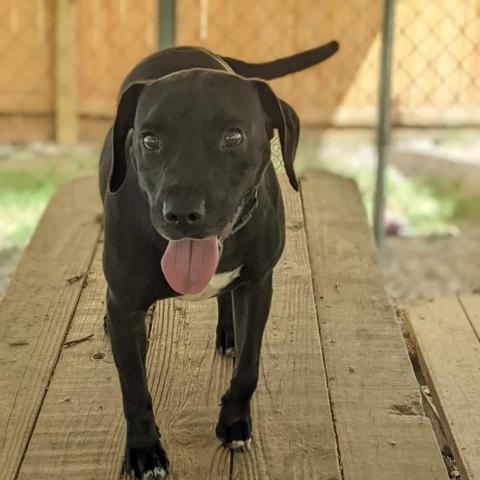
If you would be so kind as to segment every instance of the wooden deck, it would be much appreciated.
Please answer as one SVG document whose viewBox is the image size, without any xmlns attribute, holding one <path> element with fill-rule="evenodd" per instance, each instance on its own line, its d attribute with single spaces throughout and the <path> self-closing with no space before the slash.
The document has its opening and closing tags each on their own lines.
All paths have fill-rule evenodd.
<svg viewBox="0 0 480 480">
<path fill-rule="evenodd" d="M 453 451 L 462 480 L 480 480 L 480 295 L 461 295 L 450 297 L 438 298 L 431 301 L 410 307 L 406 313 L 415 343 L 421 369 L 432 392 L 438 412 L 442 429 L 449 445 Z"/>
<path fill-rule="evenodd" d="M 155 306 L 150 319 L 149 380 L 157 418 L 172 465 L 171 479 L 185 480 L 293 480 L 447 480 L 447 474 L 429 420 L 424 416 L 418 387 L 396 319 L 384 290 L 375 261 L 375 252 L 357 189 L 352 182 L 328 174 L 310 173 L 301 181 L 301 196 L 285 187 L 288 240 L 285 254 L 275 273 L 273 306 L 264 340 L 259 386 L 253 402 L 254 440 L 250 453 L 231 454 L 220 446 L 214 435 L 219 399 L 229 380 L 233 362 L 215 353 L 216 301 L 196 303 L 161 302 Z M 0 479 L 120 479 L 124 433 L 119 387 L 108 341 L 103 332 L 105 282 L 101 270 L 102 237 L 100 207 L 93 177 L 74 181 L 60 189 L 48 207 L 0 307 Z"/>
</svg>

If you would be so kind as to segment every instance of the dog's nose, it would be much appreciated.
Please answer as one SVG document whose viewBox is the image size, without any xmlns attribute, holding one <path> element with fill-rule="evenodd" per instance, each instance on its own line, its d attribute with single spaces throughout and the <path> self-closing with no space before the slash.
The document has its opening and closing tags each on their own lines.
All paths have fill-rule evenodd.
<svg viewBox="0 0 480 480">
<path fill-rule="evenodd" d="M 165 219 L 167 223 L 172 224 L 192 224 L 196 223 L 205 217 L 205 202 L 203 201 L 194 207 L 190 206 L 190 208 L 183 208 L 179 205 L 175 205 L 167 201 L 163 205 L 163 214 Z"/>
</svg>

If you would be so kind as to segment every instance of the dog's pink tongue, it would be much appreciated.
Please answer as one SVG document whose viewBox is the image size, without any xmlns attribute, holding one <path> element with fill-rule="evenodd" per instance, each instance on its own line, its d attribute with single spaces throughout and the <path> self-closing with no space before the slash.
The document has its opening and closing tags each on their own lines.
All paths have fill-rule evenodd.
<svg viewBox="0 0 480 480">
<path fill-rule="evenodd" d="M 206 287 L 213 276 L 217 268 L 219 259 L 219 252 L 217 238 L 216 236 L 201 240 L 187 239 L 175 241 L 170 241 L 164 254 L 161 261 L 161 267 L 167 281 L 173 290 L 181 294 L 198 294 Z"/>
</svg>

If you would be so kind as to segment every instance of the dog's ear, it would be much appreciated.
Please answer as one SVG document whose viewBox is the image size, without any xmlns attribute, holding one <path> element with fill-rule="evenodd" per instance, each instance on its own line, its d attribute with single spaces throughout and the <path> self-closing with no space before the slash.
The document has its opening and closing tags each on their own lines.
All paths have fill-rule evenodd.
<svg viewBox="0 0 480 480">
<path fill-rule="evenodd" d="M 126 141 L 129 131 L 133 128 L 138 98 L 145 87 L 150 82 L 134 82 L 127 87 L 121 95 L 118 104 L 116 116 L 113 128 L 113 156 L 109 184 L 109 190 L 113 193 L 119 189 L 125 179 L 126 171 Z"/>
<path fill-rule="evenodd" d="M 299 188 L 293 165 L 299 138 L 300 130 L 299 119 L 292 107 L 282 100 L 278 99 L 270 87 L 266 82 L 259 80 L 254 80 L 264 112 L 266 113 L 269 123 L 269 128 L 278 130 L 280 139 L 283 161 L 290 184 L 297 192 Z"/>
</svg>

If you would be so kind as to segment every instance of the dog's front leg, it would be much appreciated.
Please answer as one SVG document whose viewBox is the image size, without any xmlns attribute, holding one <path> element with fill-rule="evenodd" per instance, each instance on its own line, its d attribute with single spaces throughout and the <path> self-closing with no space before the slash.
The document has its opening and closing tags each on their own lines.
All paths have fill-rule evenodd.
<svg viewBox="0 0 480 480">
<path fill-rule="evenodd" d="M 145 323 L 145 317 L 146 311 L 127 311 L 123 308 L 119 308 L 109 297 L 107 303 L 107 327 L 111 340 L 112 350 L 120 381 L 123 399 L 123 405 L 127 426 L 127 441 L 125 459 L 125 471 L 139 480 L 149 480 L 162 479 L 167 475 L 169 464 L 166 454 L 161 445 L 152 409 L 152 402 L 148 389 L 145 365 L 146 361 L 147 343 Z"/>
<path fill-rule="evenodd" d="M 262 279 L 249 282 L 236 288 L 232 294 L 233 304 L 233 313 L 235 336 L 235 364 L 230 387 L 222 398 L 222 405 L 219 419 L 216 429 L 216 433 L 220 440 L 232 449 L 243 449 L 249 445 L 251 438 L 250 400 L 257 386 L 260 354 L 263 334 L 269 313 L 272 294 L 272 274 L 271 272 Z"/>
<path fill-rule="evenodd" d="M 228 292 L 217 296 L 218 314 L 218 320 L 216 334 L 216 347 L 218 352 L 234 358 L 235 352 L 233 319 L 232 304 L 232 294 Z"/>
</svg>

